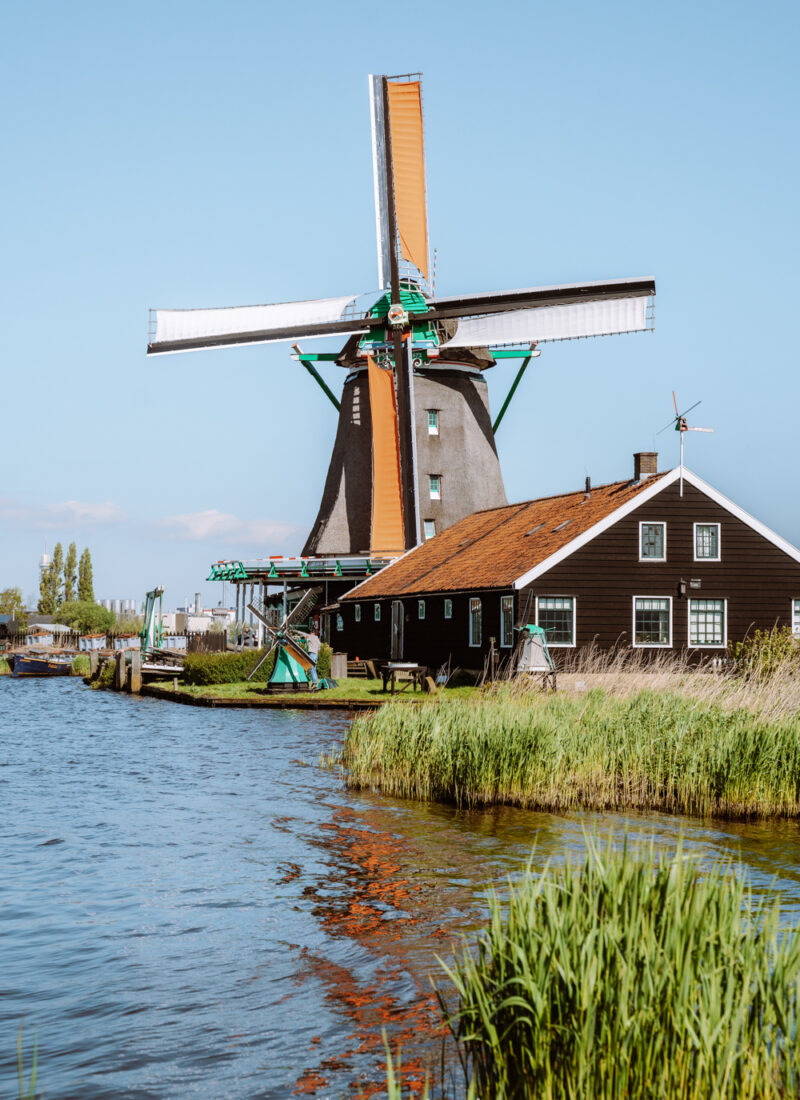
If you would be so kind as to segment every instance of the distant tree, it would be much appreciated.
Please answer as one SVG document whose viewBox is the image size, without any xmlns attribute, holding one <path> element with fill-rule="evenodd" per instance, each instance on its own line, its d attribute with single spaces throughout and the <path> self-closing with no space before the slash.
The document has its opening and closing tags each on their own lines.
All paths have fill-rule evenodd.
<svg viewBox="0 0 800 1100">
<path fill-rule="evenodd" d="M 85 548 L 81 554 L 78 569 L 78 600 L 82 602 L 94 602 L 93 581 L 93 575 L 91 559 L 89 549 Z"/>
<path fill-rule="evenodd" d="M 0 591 L 0 614 L 6 614 L 10 615 L 23 626 L 27 624 L 27 616 L 25 613 L 24 603 L 20 587 L 11 587 Z"/>
<path fill-rule="evenodd" d="M 40 580 L 40 592 L 37 608 L 40 613 L 51 615 L 55 613 L 56 608 L 55 599 L 53 593 L 52 573 L 53 569 L 52 562 L 42 570 Z"/>
<path fill-rule="evenodd" d="M 106 633 L 114 626 L 115 620 L 114 613 L 91 601 L 77 600 L 62 604 L 58 610 L 59 621 L 82 633 Z"/>
<path fill-rule="evenodd" d="M 77 578 L 77 560 L 76 545 L 73 541 L 69 546 L 66 558 L 64 564 L 63 576 L 64 580 L 63 587 L 63 596 L 64 602 L 72 602 L 75 598 L 75 589 Z"/>
<path fill-rule="evenodd" d="M 55 546 L 51 565 L 50 576 L 50 584 L 52 600 L 54 604 L 54 610 L 58 608 L 63 601 L 62 575 L 64 564 L 64 558 L 62 545 L 59 541 Z"/>
</svg>

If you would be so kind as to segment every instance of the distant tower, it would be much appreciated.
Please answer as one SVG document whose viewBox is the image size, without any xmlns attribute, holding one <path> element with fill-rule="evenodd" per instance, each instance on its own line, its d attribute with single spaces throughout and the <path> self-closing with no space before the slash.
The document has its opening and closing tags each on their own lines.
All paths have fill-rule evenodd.
<svg viewBox="0 0 800 1100">
<path fill-rule="evenodd" d="M 51 564 L 51 557 L 47 552 L 45 546 L 45 549 L 41 556 L 39 566 L 39 580 L 41 585 L 44 574 Z"/>
</svg>

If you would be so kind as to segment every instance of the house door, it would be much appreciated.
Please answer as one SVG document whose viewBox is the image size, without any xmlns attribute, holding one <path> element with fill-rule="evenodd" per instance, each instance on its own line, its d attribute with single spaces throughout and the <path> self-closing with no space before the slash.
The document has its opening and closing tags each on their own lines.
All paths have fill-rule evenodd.
<svg viewBox="0 0 800 1100">
<path fill-rule="evenodd" d="M 393 601 L 391 607 L 391 648 L 390 652 L 391 660 L 398 661 L 403 659 L 404 614 L 404 609 L 402 601 Z"/>
</svg>

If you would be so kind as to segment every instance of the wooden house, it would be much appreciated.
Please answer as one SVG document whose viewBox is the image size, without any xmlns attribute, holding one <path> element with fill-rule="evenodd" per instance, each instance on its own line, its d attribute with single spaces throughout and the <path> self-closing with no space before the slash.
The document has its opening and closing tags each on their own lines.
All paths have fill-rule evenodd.
<svg viewBox="0 0 800 1100">
<path fill-rule="evenodd" d="M 432 667 L 446 663 L 470 669 L 482 669 L 493 638 L 501 659 L 511 654 L 518 627 L 531 622 L 544 627 L 553 656 L 594 643 L 605 649 L 622 644 L 645 650 L 689 651 L 693 656 L 722 656 L 730 640 L 741 639 L 754 629 L 789 625 L 800 637 L 800 552 L 686 468 L 657 473 L 655 453 L 634 455 L 634 478 L 573 492 L 474 513 L 402 556 L 392 565 L 346 593 L 332 618 L 331 644 L 351 657 L 416 661 Z"/>
</svg>

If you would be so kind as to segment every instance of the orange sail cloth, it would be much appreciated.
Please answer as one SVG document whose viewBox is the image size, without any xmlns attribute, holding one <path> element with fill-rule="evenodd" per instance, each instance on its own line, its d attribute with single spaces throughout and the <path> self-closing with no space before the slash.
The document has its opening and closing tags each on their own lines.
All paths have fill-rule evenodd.
<svg viewBox="0 0 800 1100">
<path fill-rule="evenodd" d="M 392 556 L 401 554 L 405 548 L 401 490 L 398 429 L 393 371 L 380 369 L 370 356 L 368 362 L 368 378 L 372 428 L 372 507 L 370 552 L 372 556 Z"/>
<path fill-rule="evenodd" d="M 388 83 L 389 117 L 397 226 L 403 258 L 412 262 L 427 280 L 428 274 L 427 220 L 426 214 L 421 84 L 417 82 Z"/>
</svg>

